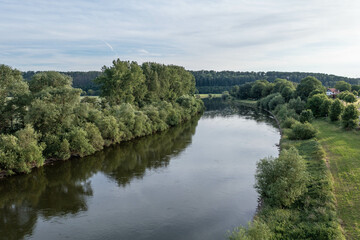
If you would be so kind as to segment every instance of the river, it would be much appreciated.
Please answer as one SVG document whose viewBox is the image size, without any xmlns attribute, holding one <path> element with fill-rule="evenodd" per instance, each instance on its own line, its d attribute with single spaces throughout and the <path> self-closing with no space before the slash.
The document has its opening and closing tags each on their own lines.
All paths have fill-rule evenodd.
<svg viewBox="0 0 360 240">
<path fill-rule="evenodd" d="M 136 239 L 200 239 L 226 239 L 226 232 L 241 224 L 245 224 L 252 219 L 256 210 L 258 196 L 254 188 L 256 163 L 261 158 L 278 155 L 279 132 L 273 119 L 267 114 L 245 107 L 224 108 L 220 106 L 214 105 L 200 117 L 164 132 L 111 147 L 86 158 L 76 158 L 34 170 L 31 174 L 15 176 L 0 180 L 0 239 Z"/>
</svg>

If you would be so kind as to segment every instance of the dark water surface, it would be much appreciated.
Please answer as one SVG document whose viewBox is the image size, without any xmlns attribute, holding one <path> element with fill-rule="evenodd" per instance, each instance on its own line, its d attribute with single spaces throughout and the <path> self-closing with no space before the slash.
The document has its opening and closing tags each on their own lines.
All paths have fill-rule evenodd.
<svg viewBox="0 0 360 240">
<path fill-rule="evenodd" d="M 263 113 L 259 113 L 249 108 L 229 108 L 221 110 L 213 110 L 209 111 L 199 118 L 165 132 L 108 148 L 90 157 L 62 162 L 35 170 L 32 174 L 12 177 L 0 181 L 0 239 L 157 239 L 224 239 L 227 231 L 241 224 L 245 224 L 253 218 L 257 205 L 257 194 L 253 188 L 256 163 L 259 159 L 270 155 L 277 156 L 278 152 L 276 145 L 280 137 L 273 120 Z"/>
</svg>

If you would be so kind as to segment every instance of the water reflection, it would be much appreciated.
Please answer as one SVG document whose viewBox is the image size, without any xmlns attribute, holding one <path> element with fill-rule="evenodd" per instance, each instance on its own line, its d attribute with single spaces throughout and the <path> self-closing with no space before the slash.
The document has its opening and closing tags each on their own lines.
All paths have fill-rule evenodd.
<svg viewBox="0 0 360 240">
<path fill-rule="evenodd" d="M 229 106 L 218 100 L 206 102 L 207 110 L 203 116 L 163 132 L 108 148 L 89 157 L 81 159 L 77 158 L 38 169 L 28 175 L 17 176 L 0 180 L 0 239 L 62 239 L 66 238 L 91 239 L 221 239 L 228 230 L 251 219 L 255 211 L 257 195 L 253 188 L 255 168 L 255 163 L 258 159 L 271 155 L 276 155 L 278 151 L 275 145 L 280 140 L 275 121 L 270 120 L 268 114 L 252 108 Z"/>
<path fill-rule="evenodd" d="M 253 120 L 259 123 L 261 122 L 265 122 L 269 124 L 275 128 L 279 128 L 278 127 L 276 120 L 268 113 L 260 109 L 256 108 L 249 107 L 236 104 L 230 104 L 224 101 L 220 98 L 214 98 L 210 99 L 203 99 L 206 108 L 206 112 L 204 113 L 203 118 L 230 117 L 237 115 L 243 116 L 244 118 L 249 120 Z"/>
<path fill-rule="evenodd" d="M 38 218 L 49 219 L 56 216 L 75 215 L 88 209 L 87 201 L 93 194 L 90 179 L 95 173 L 102 172 L 119 186 L 124 187 L 135 178 L 142 178 L 147 170 L 161 168 L 168 166 L 170 159 L 180 153 L 190 144 L 196 128 L 199 117 L 163 132 L 108 148 L 89 157 L 81 159 L 74 159 L 64 162 L 58 162 L 53 165 L 34 170 L 31 174 L 11 177 L 0 181 L 0 239 L 21 239 L 27 235 L 31 235 Z"/>
</svg>

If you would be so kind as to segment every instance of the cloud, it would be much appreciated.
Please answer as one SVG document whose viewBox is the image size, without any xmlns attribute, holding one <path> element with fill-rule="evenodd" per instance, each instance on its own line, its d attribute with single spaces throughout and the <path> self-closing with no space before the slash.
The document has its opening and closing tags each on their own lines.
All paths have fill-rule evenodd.
<svg viewBox="0 0 360 240">
<path fill-rule="evenodd" d="M 118 56 L 123 60 L 148 61 L 182 65 L 189 69 L 240 70 L 262 71 L 267 70 L 296 71 L 315 71 L 360 77 L 359 60 L 360 50 L 360 16 L 357 12 L 360 6 L 360 2 L 353 0 L 336 1 L 306 0 L 245 0 L 197 1 L 181 0 L 167 1 L 163 0 L 105 1 L 68 0 L 56 1 L 34 0 L 30 1 L 10 0 L 0 0 L 0 61 L 23 70 L 42 70 L 46 69 L 65 70 L 100 70 L 101 66 L 110 64 L 113 59 Z M 105 49 L 104 44 L 109 48 Z"/>
</svg>

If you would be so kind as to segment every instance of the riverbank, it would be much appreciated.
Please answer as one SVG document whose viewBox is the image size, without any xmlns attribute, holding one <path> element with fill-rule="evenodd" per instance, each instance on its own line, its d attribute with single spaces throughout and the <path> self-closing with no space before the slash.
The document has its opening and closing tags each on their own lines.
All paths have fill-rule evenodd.
<svg viewBox="0 0 360 240">
<path fill-rule="evenodd" d="M 175 125 L 169 125 L 171 124 L 166 125 L 166 128 L 163 128 L 156 131 L 146 133 L 138 136 L 134 135 L 133 135 L 129 138 L 123 141 L 117 142 L 113 141 L 96 150 L 90 154 L 88 154 L 81 156 L 78 154 L 74 154 L 72 153 L 68 158 L 64 159 L 51 157 L 44 160 L 43 165 L 42 163 L 39 167 L 35 164 L 31 164 L 31 165 L 28 172 L 17 172 L 2 170 L 0 168 L 0 179 L 6 178 L 7 177 L 19 175 L 24 174 L 28 174 L 32 169 L 41 167 L 53 164 L 54 162 L 61 161 L 66 161 L 71 160 L 75 158 L 80 158 L 92 155 L 107 148 L 108 147 L 119 144 L 125 142 L 131 141 L 136 139 L 159 133 L 167 130 L 172 127 L 176 126 L 188 121 L 202 113 L 204 111 L 204 107 L 202 103 L 196 107 L 196 111 L 193 111 L 188 118 L 181 117 L 179 118 L 179 122 Z"/>
<path fill-rule="evenodd" d="M 330 172 L 326 165 L 325 151 L 317 139 L 299 140 L 290 140 L 289 136 L 291 129 L 280 126 L 282 130 L 282 136 L 280 142 L 280 155 L 283 151 L 295 147 L 306 164 L 306 169 L 309 181 L 306 184 L 306 192 L 289 207 L 275 207 L 265 203 L 262 205 L 254 219 L 253 223 L 249 225 L 249 230 L 247 230 L 247 234 L 251 234 L 251 231 L 256 232 L 262 231 L 268 233 L 271 238 L 264 239 L 345 239 L 340 223 L 337 216 L 335 195 L 334 194 L 334 181 Z M 246 231 L 240 229 L 233 233 L 232 239 L 242 239 L 240 234 L 246 233 Z M 248 106 L 256 106 L 254 103 L 250 104 L 246 102 L 238 101 L 234 101 L 240 104 L 244 104 Z"/>
<path fill-rule="evenodd" d="M 338 215 L 342 221 L 342 225 L 345 231 L 347 239 L 360 239 L 360 160 L 360 150 L 359 146 L 360 138 L 360 133 L 357 131 L 344 131 L 341 127 L 338 122 L 333 123 L 325 120 L 316 120 L 313 124 L 319 131 L 318 136 L 318 140 L 323 147 L 326 153 L 326 158 L 334 180 L 335 194 L 337 202 L 337 211 Z"/>
</svg>

